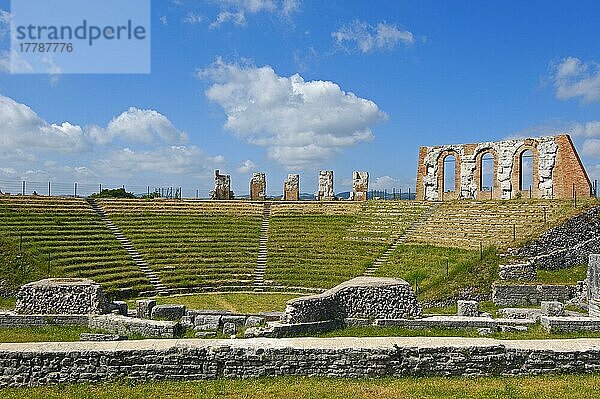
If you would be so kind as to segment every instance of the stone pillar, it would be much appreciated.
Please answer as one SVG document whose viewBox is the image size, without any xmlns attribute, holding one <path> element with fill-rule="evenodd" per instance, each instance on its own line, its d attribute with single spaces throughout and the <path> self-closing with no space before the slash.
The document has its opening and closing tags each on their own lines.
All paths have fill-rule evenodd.
<svg viewBox="0 0 600 399">
<path fill-rule="evenodd" d="M 300 199 L 299 184 L 299 174 L 289 174 L 284 182 L 284 188 L 283 201 L 297 201 Z"/>
<path fill-rule="evenodd" d="M 229 200 L 234 198 L 234 194 L 231 190 L 231 186 L 230 175 L 220 175 L 219 170 L 215 170 L 215 186 L 214 191 L 211 192 L 211 198 L 214 200 Z"/>
<path fill-rule="evenodd" d="M 266 178 L 265 173 L 253 173 L 252 177 L 250 181 L 250 200 L 263 201 L 266 199 Z"/>
<path fill-rule="evenodd" d="M 335 200 L 334 186 L 333 171 L 319 171 L 319 182 L 317 196 L 317 200 L 321 201 L 322 200 Z"/>
<path fill-rule="evenodd" d="M 350 196 L 350 199 L 356 201 L 363 201 L 367 200 L 368 189 L 369 181 L 369 173 L 367 172 L 353 171 L 353 191 Z"/>
<path fill-rule="evenodd" d="M 589 314 L 590 317 L 600 317 L 600 254 L 590 254 L 589 259 L 587 276 L 588 284 L 588 295 L 587 293 Z"/>
</svg>

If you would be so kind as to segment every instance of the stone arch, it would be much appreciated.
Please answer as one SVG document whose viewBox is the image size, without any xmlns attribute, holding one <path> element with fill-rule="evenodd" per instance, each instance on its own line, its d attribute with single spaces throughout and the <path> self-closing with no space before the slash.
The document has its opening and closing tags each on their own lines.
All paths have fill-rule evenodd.
<svg viewBox="0 0 600 399">
<path fill-rule="evenodd" d="M 512 191 L 511 198 L 515 198 L 520 193 L 522 198 L 527 198 L 531 195 L 531 198 L 540 198 L 539 181 L 540 182 L 538 164 L 539 166 L 539 152 L 537 147 L 538 143 L 536 140 L 527 139 L 516 151 L 513 157 L 513 164 L 511 180 Z M 525 151 L 530 151 L 533 155 L 532 164 L 533 174 L 531 192 L 531 194 L 528 187 L 521 187 L 522 156 Z"/>
<path fill-rule="evenodd" d="M 477 199 L 490 199 L 501 198 L 501 192 L 498 179 L 498 173 L 499 157 L 496 151 L 491 146 L 478 151 L 475 157 L 476 167 L 474 176 L 477 187 Z M 482 190 L 483 169 L 483 158 L 489 153 L 493 158 L 492 190 Z"/>
<path fill-rule="evenodd" d="M 456 199 L 460 198 L 460 191 L 461 187 L 460 182 L 461 158 L 458 152 L 452 149 L 448 149 L 441 152 L 438 158 L 438 187 L 440 195 L 439 196 L 440 200 L 449 200 Z M 444 160 L 449 156 L 453 156 L 455 160 L 455 176 L 454 180 L 455 184 L 455 190 L 451 192 L 445 192 L 444 181 L 445 169 Z"/>
</svg>

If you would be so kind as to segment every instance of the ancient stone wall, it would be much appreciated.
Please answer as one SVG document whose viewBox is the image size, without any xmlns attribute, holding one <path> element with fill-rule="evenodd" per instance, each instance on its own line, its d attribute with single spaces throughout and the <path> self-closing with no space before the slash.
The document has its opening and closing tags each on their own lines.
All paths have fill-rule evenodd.
<svg viewBox="0 0 600 399">
<path fill-rule="evenodd" d="M 51 326 L 87 326 L 89 321 L 89 315 L 51 315 L 47 314 L 41 315 L 35 315 L 29 314 L 25 315 L 7 311 L 5 312 L 0 312 L 0 328 L 13 327 L 28 327 Z"/>
<path fill-rule="evenodd" d="M 538 238 L 522 247 L 511 250 L 510 255 L 527 258 L 537 268 L 550 270 L 586 264 L 590 254 L 600 253 L 600 207 L 595 207 L 583 213 L 573 217 L 561 224 L 547 231 Z"/>
<path fill-rule="evenodd" d="M 266 199 L 266 178 L 265 173 L 253 173 L 252 177 L 250 181 L 250 200 L 263 201 Z"/>
<path fill-rule="evenodd" d="M 100 285 L 91 280 L 87 279 L 51 278 L 29 283 L 21 287 L 16 296 L 15 312 L 19 314 L 39 314 L 43 315 L 72 314 L 81 314 L 100 313 L 104 312 L 108 304 L 106 297 Z"/>
<path fill-rule="evenodd" d="M 308 338 L 288 339 L 211 340 L 158 340 L 100 342 L 0 344 L 0 388 L 55 384 L 92 383 L 130 378 L 139 381 L 166 380 L 192 380 L 226 378 L 249 378 L 267 376 L 322 376 L 352 378 L 416 376 L 504 376 L 569 373 L 591 373 L 600 371 L 599 339 L 519 341 L 447 337 L 436 338 L 410 337 L 381 337 L 376 338 L 312 339 Z"/>
<path fill-rule="evenodd" d="M 299 174 L 289 174 L 284 182 L 284 190 L 283 201 L 297 201 L 300 199 L 299 178 Z"/>
<path fill-rule="evenodd" d="M 499 284 L 495 283 L 492 288 L 492 300 L 495 305 L 502 306 L 530 306 L 539 305 L 543 301 L 555 301 L 566 302 L 578 296 L 579 295 L 577 286 L 564 285 L 518 284 L 513 285 L 509 284 Z"/>
<path fill-rule="evenodd" d="M 231 182 L 230 175 L 220 175 L 219 170 L 215 170 L 215 185 L 214 189 L 211 193 L 211 199 L 216 200 L 229 200 L 234 198 L 234 194 L 231 190 Z"/>
<path fill-rule="evenodd" d="M 298 298 L 288 301 L 282 321 L 286 323 L 303 323 L 330 320 L 342 320 L 348 318 L 413 318 L 422 316 L 422 309 L 416 298 L 415 294 L 409 284 L 405 280 L 390 278 L 358 277 L 341 284 L 321 294 Z"/>
<path fill-rule="evenodd" d="M 335 199 L 334 184 L 334 180 L 333 171 L 319 171 L 318 189 L 316 199 L 319 200 L 331 200 Z"/>
<path fill-rule="evenodd" d="M 416 199 L 421 200 L 481 199 L 509 199 L 521 196 L 530 196 L 534 198 L 571 198 L 575 190 L 578 197 L 589 197 L 591 193 L 591 183 L 568 135 L 560 135 L 535 138 L 519 139 L 480 143 L 421 147 L 417 174 L 417 190 Z M 533 183 L 531 188 L 522 186 L 521 181 L 522 155 L 527 151 L 532 151 Z M 444 162 L 447 156 L 454 156 L 456 161 L 455 176 L 455 191 L 444 190 Z M 493 183 L 491 190 L 485 190 L 482 183 L 482 167 L 483 157 L 488 153 L 494 158 Z"/>
<path fill-rule="evenodd" d="M 184 330 L 180 323 L 171 321 L 141 319 L 111 314 L 94 316 L 89 319 L 89 327 L 95 329 L 123 335 L 128 335 L 135 334 L 150 338 L 177 338 L 183 335 Z"/>
<path fill-rule="evenodd" d="M 594 317 L 600 317 L 600 254 L 590 254 L 589 259 L 587 277 L 587 295 L 589 316 Z"/>
<path fill-rule="evenodd" d="M 359 201 L 363 201 L 367 200 L 368 191 L 369 183 L 369 173 L 362 171 L 353 171 L 353 191 L 351 194 L 351 200 Z"/>
</svg>

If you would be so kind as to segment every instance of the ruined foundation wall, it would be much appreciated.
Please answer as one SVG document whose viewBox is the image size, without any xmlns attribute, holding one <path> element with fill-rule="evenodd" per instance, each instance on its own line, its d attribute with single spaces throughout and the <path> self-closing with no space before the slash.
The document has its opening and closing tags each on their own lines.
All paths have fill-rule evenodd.
<svg viewBox="0 0 600 399">
<path fill-rule="evenodd" d="M 318 200 L 331 200 L 335 199 L 333 171 L 319 171 L 318 191 L 316 196 Z"/>
<path fill-rule="evenodd" d="M 34 386 L 64 383 L 93 383 L 131 378 L 137 381 L 168 380 L 193 380 L 227 378 L 249 378 L 265 376 L 322 376 L 352 378 L 413 376 L 503 376 L 569 373 L 591 373 L 600 371 L 599 339 L 519 341 L 467 338 L 382 337 L 376 338 L 313 339 L 309 338 L 284 339 L 212 340 L 152 340 L 109 342 L 95 342 L 0 344 L 0 388 Z"/>
<path fill-rule="evenodd" d="M 362 171 L 353 171 L 353 191 L 351 194 L 351 199 L 355 201 L 363 201 L 367 200 L 368 191 L 369 183 L 369 173 Z"/>
</svg>

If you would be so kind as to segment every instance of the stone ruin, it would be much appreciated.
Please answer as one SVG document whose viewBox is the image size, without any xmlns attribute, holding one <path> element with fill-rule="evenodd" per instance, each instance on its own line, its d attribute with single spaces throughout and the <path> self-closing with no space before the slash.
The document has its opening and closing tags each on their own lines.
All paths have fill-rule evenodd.
<svg viewBox="0 0 600 399">
<path fill-rule="evenodd" d="M 589 259 L 587 277 L 587 288 L 588 310 L 590 317 L 600 317 L 600 254 L 590 254 Z"/>
<path fill-rule="evenodd" d="M 299 201 L 300 197 L 299 184 L 299 174 L 288 174 L 287 178 L 284 182 L 284 188 L 283 201 Z"/>
<path fill-rule="evenodd" d="M 252 177 L 250 181 L 250 199 L 257 201 L 264 201 L 266 198 L 266 178 L 265 173 L 253 173 Z"/>
<path fill-rule="evenodd" d="M 43 314 L 47 315 L 70 314 L 96 314 L 103 313 L 106 309 L 108 305 L 107 299 L 100 285 L 89 279 L 77 278 L 50 278 L 23 285 L 16 295 L 16 300 L 15 313 L 20 314 Z"/>
<path fill-rule="evenodd" d="M 326 201 L 335 199 L 334 184 L 333 171 L 320 171 L 319 174 L 318 189 L 317 193 L 316 198 L 319 201 L 325 200 Z"/>
<path fill-rule="evenodd" d="M 418 166 L 416 199 L 421 200 L 488 199 L 509 199 L 521 196 L 526 197 L 551 199 L 572 198 L 575 194 L 579 197 L 589 197 L 591 193 L 591 183 L 569 136 L 565 135 L 508 140 L 493 142 L 435 146 L 425 146 L 420 148 Z M 455 162 L 454 191 L 446 190 L 444 186 L 444 174 L 445 162 L 447 157 L 454 157 Z M 532 153 L 533 182 L 531 187 L 524 187 L 521 170 L 525 167 L 523 154 L 528 151 Z M 489 154 L 493 158 L 492 187 L 483 187 L 483 157 Z"/>
<path fill-rule="evenodd" d="M 295 299 L 288 301 L 282 321 L 286 323 L 305 323 L 332 320 L 343 320 L 349 318 L 373 318 L 392 319 L 417 318 L 422 316 L 422 309 L 410 284 L 403 280 L 394 278 L 362 277 L 356 277 L 320 294 Z"/>
<path fill-rule="evenodd" d="M 231 182 L 230 175 L 220 175 L 219 170 L 215 170 L 215 184 L 214 191 L 211 192 L 211 199 L 216 200 L 229 200 L 234 198 L 234 194 L 231 190 Z"/>
<path fill-rule="evenodd" d="M 353 171 L 353 190 L 350 195 L 350 200 L 359 201 L 364 201 L 368 199 L 369 173 L 364 171 Z"/>
</svg>

